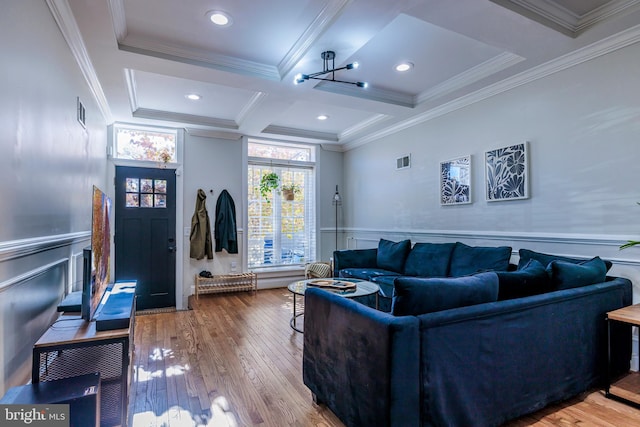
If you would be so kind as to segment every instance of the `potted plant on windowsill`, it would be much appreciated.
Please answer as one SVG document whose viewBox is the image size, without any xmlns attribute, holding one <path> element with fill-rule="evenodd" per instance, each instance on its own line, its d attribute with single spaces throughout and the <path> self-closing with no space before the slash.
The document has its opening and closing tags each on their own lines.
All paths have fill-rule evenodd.
<svg viewBox="0 0 640 427">
<path fill-rule="evenodd" d="M 295 199 L 295 194 L 297 194 L 301 191 L 299 186 L 295 184 L 291 184 L 283 185 L 282 188 L 282 192 L 283 196 L 287 201 L 291 201 Z"/>
<path fill-rule="evenodd" d="M 269 202 L 268 198 L 272 191 L 278 189 L 280 184 L 280 179 L 278 175 L 274 172 L 270 172 L 262 176 L 261 179 L 259 189 L 262 196 L 264 198 Z"/>
</svg>

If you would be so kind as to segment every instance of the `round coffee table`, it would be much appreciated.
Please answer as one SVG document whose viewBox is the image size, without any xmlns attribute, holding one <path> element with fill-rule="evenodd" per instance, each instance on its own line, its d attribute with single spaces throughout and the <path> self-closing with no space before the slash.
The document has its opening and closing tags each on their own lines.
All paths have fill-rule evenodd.
<svg viewBox="0 0 640 427">
<path fill-rule="evenodd" d="M 288 285 L 288 289 L 293 295 L 293 303 L 292 316 L 290 321 L 290 325 L 292 329 L 303 334 L 303 330 L 297 327 L 297 318 L 303 315 L 304 311 L 297 312 L 296 305 L 297 296 L 304 296 L 306 290 L 309 282 L 325 280 L 337 280 L 343 282 L 350 282 L 356 284 L 356 289 L 344 290 L 329 288 L 320 288 L 346 298 L 351 298 L 362 297 L 375 294 L 376 300 L 376 308 L 378 308 L 378 299 L 379 285 L 365 280 L 350 278 L 337 278 L 335 279 L 310 279 L 297 281 Z"/>
</svg>

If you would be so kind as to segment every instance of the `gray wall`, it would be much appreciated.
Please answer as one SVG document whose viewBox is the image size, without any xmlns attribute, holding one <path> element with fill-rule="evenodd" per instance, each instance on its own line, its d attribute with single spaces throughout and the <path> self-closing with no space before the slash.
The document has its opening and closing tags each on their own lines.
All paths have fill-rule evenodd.
<svg viewBox="0 0 640 427">
<path fill-rule="evenodd" d="M 95 103 L 82 74 L 45 1 L 12 1 L 3 3 L 0 18 L 0 94 L 0 302 L 0 396 L 11 386 L 26 383 L 30 374 L 31 347 L 55 317 L 55 306 L 71 283 L 77 259 L 81 259 L 81 248 L 89 243 L 91 212 L 91 189 L 94 184 L 105 189 L 106 177 L 106 123 Z M 78 95 L 86 107 L 87 129 L 83 128 L 76 120 L 76 99 Z"/>
<path fill-rule="evenodd" d="M 640 189 L 639 185 L 640 136 L 640 42 L 508 91 L 347 152 L 344 159 L 346 234 L 344 244 L 350 247 L 372 247 L 381 235 L 396 238 L 410 237 L 415 241 L 458 240 L 491 245 L 508 243 L 516 250 L 523 247 L 571 255 L 608 257 L 617 263 L 611 272 L 635 279 L 636 286 L 640 285 L 640 247 L 619 251 L 618 247 L 624 240 L 640 238 Z M 483 159 L 486 150 L 518 143 L 529 140 L 530 158 L 530 199 L 520 201 L 486 203 L 483 191 L 484 176 Z M 440 206 L 438 196 L 439 162 L 468 154 L 472 155 L 473 204 L 458 206 Z M 394 170 L 395 158 L 411 152 L 412 164 L 410 170 Z"/>
</svg>

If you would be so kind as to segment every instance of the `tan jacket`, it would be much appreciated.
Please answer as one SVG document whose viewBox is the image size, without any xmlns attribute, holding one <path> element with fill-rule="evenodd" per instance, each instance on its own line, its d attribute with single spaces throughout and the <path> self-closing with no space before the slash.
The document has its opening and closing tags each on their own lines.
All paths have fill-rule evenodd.
<svg viewBox="0 0 640 427">
<path fill-rule="evenodd" d="M 192 217 L 190 237 L 190 257 L 198 260 L 202 259 L 206 256 L 209 259 L 213 259 L 213 254 L 211 232 L 210 222 L 206 206 L 206 194 L 202 189 L 198 189 L 195 211 Z"/>
</svg>

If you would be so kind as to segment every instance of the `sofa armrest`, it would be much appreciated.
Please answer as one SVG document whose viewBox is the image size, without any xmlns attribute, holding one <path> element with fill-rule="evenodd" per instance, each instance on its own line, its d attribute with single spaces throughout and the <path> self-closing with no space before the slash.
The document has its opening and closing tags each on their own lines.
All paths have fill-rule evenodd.
<svg viewBox="0 0 640 427">
<path fill-rule="evenodd" d="M 358 249 L 334 251 L 333 256 L 333 264 L 334 266 L 333 277 L 339 277 L 339 270 L 347 268 L 377 268 L 377 248 L 373 248 L 371 249 Z"/>
<path fill-rule="evenodd" d="M 320 289 L 308 288 L 305 294 L 303 367 L 303 380 L 319 403 L 325 403 L 346 425 L 381 426 L 416 426 L 420 425 L 419 390 L 419 339 L 418 320 L 415 316 L 397 317 L 372 309 L 357 302 Z"/>
</svg>

